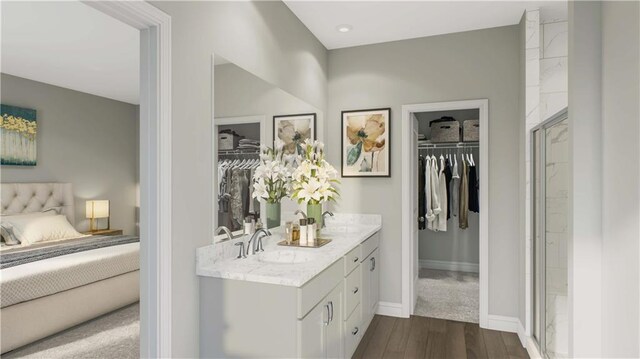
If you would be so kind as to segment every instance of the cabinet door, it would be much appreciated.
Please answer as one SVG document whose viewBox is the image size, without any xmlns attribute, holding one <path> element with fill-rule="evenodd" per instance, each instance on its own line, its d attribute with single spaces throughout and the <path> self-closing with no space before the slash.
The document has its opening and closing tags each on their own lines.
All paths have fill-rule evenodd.
<svg viewBox="0 0 640 359">
<path fill-rule="evenodd" d="M 360 307 L 363 326 L 366 328 L 368 325 L 372 317 L 371 308 L 371 280 L 370 261 L 371 255 L 370 255 L 364 259 L 361 265 L 362 276 L 361 301 L 361 305 Z"/>
<path fill-rule="evenodd" d="M 344 292 L 343 285 L 340 284 L 328 295 L 327 300 L 330 307 L 330 316 L 328 325 L 325 326 L 326 334 L 326 358 L 338 358 L 343 356 L 344 352 L 343 318 Z"/>
<path fill-rule="evenodd" d="M 326 347 L 327 337 L 326 328 L 330 323 L 330 306 L 328 298 L 323 298 L 323 300 L 306 315 L 303 319 L 299 321 L 299 344 L 300 342 L 299 356 L 303 358 L 322 358 L 326 357 Z"/>
<path fill-rule="evenodd" d="M 380 275 L 379 264 L 379 249 L 376 249 L 371 255 L 369 260 L 370 282 L 370 301 L 371 315 L 374 315 L 377 310 L 379 299 L 379 279 Z"/>
</svg>

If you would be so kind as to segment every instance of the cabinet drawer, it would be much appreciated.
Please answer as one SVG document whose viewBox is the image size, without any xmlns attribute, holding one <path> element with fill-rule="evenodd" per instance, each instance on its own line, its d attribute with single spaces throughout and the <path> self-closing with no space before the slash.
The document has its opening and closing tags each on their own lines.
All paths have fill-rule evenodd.
<svg viewBox="0 0 640 359">
<path fill-rule="evenodd" d="M 360 245 L 361 249 L 361 253 L 360 260 L 362 261 L 374 251 L 379 245 L 379 240 L 380 236 L 379 232 L 377 232 L 371 236 Z"/>
<path fill-rule="evenodd" d="M 345 277 L 355 269 L 364 258 L 361 254 L 361 245 L 359 245 L 344 256 L 345 260 L 344 275 Z"/>
<path fill-rule="evenodd" d="M 361 265 L 358 265 L 356 269 L 352 272 L 349 275 L 345 280 L 345 291 L 344 291 L 346 299 L 345 304 L 345 319 L 349 316 L 357 305 L 361 302 L 362 288 L 362 282 Z"/>
<path fill-rule="evenodd" d="M 307 283 L 302 287 L 298 289 L 298 309 L 297 318 L 300 319 L 304 317 L 313 307 L 343 280 L 344 259 L 341 258 L 334 263 Z"/>
<path fill-rule="evenodd" d="M 344 344 L 345 352 L 344 358 L 351 358 L 359 343 L 361 338 L 364 333 L 365 328 L 362 327 L 361 322 L 361 311 L 359 307 L 357 307 L 345 322 L 345 328 L 344 332 L 345 338 Z"/>
</svg>

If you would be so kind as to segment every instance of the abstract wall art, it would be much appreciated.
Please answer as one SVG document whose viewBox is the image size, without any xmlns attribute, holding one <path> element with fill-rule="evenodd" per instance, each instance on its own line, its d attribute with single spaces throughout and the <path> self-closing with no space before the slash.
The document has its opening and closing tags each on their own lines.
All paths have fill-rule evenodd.
<svg viewBox="0 0 640 359">
<path fill-rule="evenodd" d="M 36 110 L 17 107 L 2 104 L 0 107 L 0 113 L 2 120 L 0 127 L 0 139 L 1 141 L 0 154 L 1 165 L 28 166 L 36 166 L 36 145 L 37 129 Z"/>
</svg>

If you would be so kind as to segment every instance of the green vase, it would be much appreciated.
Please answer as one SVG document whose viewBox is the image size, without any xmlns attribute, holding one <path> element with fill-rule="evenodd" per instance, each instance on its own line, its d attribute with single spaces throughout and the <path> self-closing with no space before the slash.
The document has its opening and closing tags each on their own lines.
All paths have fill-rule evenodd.
<svg viewBox="0 0 640 359">
<path fill-rule="evenodd" d="M 318 203 L 319 204 L 309 204 L 311 203 L 307 204 L 307 213 L 306 213 L 308 218 L 314 218 L 315 222 L 316 224 L 317 222 L 317 234 L 319 234 L 322 226 L 322 204 Z"/>
<path fill-rule="evenodd" d="M 280 226 L 281 222 L 281 203 L 280 202 L 276 203 L 266 203 L 267 224 L 266 224 L 268 229 Z"/>
</svg>

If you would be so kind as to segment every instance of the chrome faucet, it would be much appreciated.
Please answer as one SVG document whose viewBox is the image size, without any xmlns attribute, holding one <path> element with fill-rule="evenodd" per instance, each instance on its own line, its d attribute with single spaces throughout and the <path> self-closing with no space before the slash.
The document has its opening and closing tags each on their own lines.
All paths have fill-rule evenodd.
<svg viewBox="0 0 640 359">
<path fill-rule="evenodd" d="M 220 234 L 221 231 L 223 231 L 226 235 L 228 239 L 226 240 L 230 240 L 232 239 L 232 235 L 229 229 L 225 226 L 219 226 L 215 231 L 215 232 L 214 236 Z"/>
<path fill-rule="evenodd" d="M 301 214 L 305 220 L 306 219 L 308 218 L 305 212 L 299 209 L 295 211 L 294 214 L 295 215 Z"/>
<path fill-rule="evenodd" d="M 330 217 L 334 217 L 334 215 L 333 213 L 329 211 L 325 211 L 322 215 L 322 228 L 325 228 L 326 226 L 326 218 L 325 220 L 326 215 L 329 215 Z"/>
<path fill-rule="evenodd" d="M 247 246 L 246 251 L 248 255 L 249 249 L 250 247 L 252 251 L 251 255 L 252 254 L 256 254 L 255 253 L 260 251 L 264 251 L 262 244 L 262 237 L 267 236 L 271 236 L 271 232 L 268 230 L 263 228 L 259 228 L 261 229 L 256 230 L 247 243 Z"/>
</svg>

